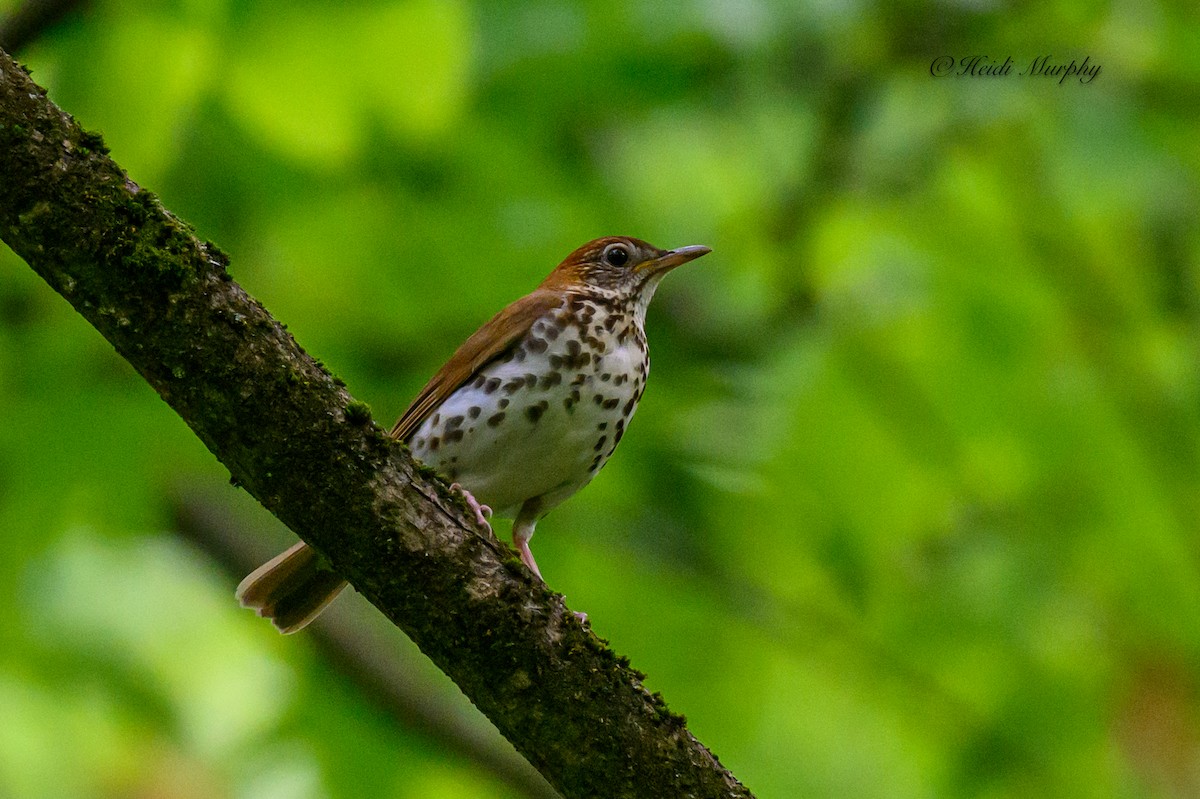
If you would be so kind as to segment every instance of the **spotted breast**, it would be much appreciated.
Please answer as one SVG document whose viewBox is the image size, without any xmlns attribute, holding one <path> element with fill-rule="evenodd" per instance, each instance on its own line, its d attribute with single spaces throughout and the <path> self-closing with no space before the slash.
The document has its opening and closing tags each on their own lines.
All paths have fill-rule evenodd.
<svg viewBox="0 0 1200 799">
<path fill-rule="evenodd" d="M 585 486 L 607 461 L 621 439 L 643 393 L 650 363 L 644 333 L 632 314 L 602 297 L 577 294 L 565 297 L 562 304 L 539 318 L 524 337 L 451 395 L 418 429 L 409 443 L 415 456 L 468 488 L 478 501 L 491 506 L 500 517 L 516 517 L 524 504 L 534 498 L 540 516 Z"/>
</svg>

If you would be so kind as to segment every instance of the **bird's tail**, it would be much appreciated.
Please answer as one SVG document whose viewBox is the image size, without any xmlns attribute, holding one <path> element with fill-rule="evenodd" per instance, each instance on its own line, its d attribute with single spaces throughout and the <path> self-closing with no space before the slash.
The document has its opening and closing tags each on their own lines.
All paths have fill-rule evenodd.
<svg viewBox="0 0 1200 799">
<path fill-rule="evenodd" d="M 299 542 L 250 573 L 239 585 L 235 594 L 243 606 L 254 610 L 262 617 L 270 619 L 281 633 L 288 634 L 298 631 L 311 622 L 342 590 L 347 584 L 339 575 L 321 566 L 319 557 L 313 549 L 303 542 Z"/>
</svg>

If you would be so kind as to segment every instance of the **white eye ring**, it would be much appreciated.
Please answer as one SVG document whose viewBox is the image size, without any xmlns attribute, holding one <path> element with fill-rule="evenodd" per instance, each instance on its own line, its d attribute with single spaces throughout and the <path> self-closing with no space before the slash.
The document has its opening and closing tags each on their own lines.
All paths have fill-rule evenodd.
<svg viewBox="0 0 1200 799">
<path fill-rule="evenodd" d="M 618 267 L 623 266 L 629 262 L 630 258 L 630 253 L 627 245 L 619 243 L 615 243 L 607 246 L 603 253 L 603 260 L 609 265 Z"/>
</svg>

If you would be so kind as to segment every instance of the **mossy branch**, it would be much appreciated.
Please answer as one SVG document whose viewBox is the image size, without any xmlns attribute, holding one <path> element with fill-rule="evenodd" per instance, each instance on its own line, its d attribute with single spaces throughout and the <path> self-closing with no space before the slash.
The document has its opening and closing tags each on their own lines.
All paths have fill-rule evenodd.
<svg viewBox="0 0 1200 799">
<path fill-rule="evenodd" d="M 97 138 L 50 102 L 22 68 L 0 50 L 0 237 L 110 341 L 183 419 L 246 490 L 313 547 L 441 667 L 565 797 L 747 797 L 751 794 L 686 729 L 684 721 L 641 686 L 641 675 L 578 623 L 559 597 L 531 578 L 501 542 L 478 531 L 458 501 L 384 434 L 338 380 L 305 353 L 279 323 L 228 275 L 226 257 L 126 176 Z"/>
</svg>

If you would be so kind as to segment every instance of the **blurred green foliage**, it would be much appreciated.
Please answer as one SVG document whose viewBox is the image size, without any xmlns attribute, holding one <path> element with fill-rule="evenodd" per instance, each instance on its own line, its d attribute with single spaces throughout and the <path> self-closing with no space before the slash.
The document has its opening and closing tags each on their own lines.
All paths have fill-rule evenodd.
<svg viewBox="0 0 1200 799">
<path fill-rule="evenodd" d="M 461 339 L 505 303 L 529 290 L 571 248 L 601 234 L 635 234 L 664 247 L 704 242 L 716 252 L 663 285 L 648 320 L 656 375 L 622 451 L 594 484 L 541 523 L 534 547 L 545 573 L 760 797 L 1179 797 L 1200 795 L 1200 362 L 1200 20 L 1191 4 L 794 3 L 475 3 L 428 0 L 364 3 L 99 0 L 19 54 L 59 104 L 104 137 L 131 176 L 233 256 L 232 273 L 388 423 Z M 197 487 L 219 495 L 226 473 L 138 376 L 9 250 L 0 251 L 0 643 L 0 797 L 441 797 L 510 795 L 496 781 L 375 713 L 297 638 L 284 639 L 235 605 L 231 578 L 173 537 L 165 495 Z M 930 75 L 933 57 L 978 55 L 1100 63 L 1095 81 Z"/>
</svg>

